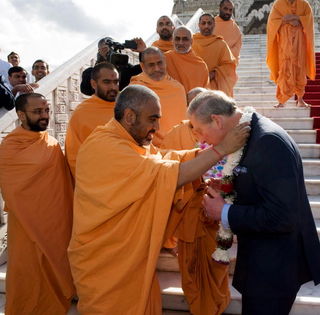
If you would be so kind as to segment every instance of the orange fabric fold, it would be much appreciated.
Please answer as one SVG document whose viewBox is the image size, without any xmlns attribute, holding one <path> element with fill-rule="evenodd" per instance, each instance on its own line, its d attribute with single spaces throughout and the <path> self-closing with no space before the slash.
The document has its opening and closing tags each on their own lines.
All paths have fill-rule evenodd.
<svg viewBox="0 0 320 315">
<path fill-rule="evenodd" d="M 182 120 L 186 118 L 187 103 L 185 90 L 183 86 L 177 81 L 172 78 L 167 74 L 164 79 L 160 81 L 156 81 L 149 78 L 144 72 L 140 74 L 131 78 L 131 84 L 137 84 L 145 86 L 151 89 L 159 96 L 161 105 L 161 111 L 162 115 L 160 121 L 160 129 L 156 132 L 157 137 L 153 141 L 154 145 L 160 146 L 162 140 L 165 135 L 171 128 L 177 124 Z"/>
<path fill-rule="evenodd" d="M 71 178 L 67 164 L 57 141 L 46 132 L 34 132 L 18 127 L 9 134 L 0 145 L 0 184 L 2 193 L 8 213 L 8 259 L 6 281 L 6 314 L 32 314 L 36 315 L 49 314 L 65 314 L 70 306 L 70 301 L 74 293 L 74 289 L 67 254 L 67 247 L 71 236 L 72 218 L 72 206 L 73 192 Z"/>
<path fill-rule="evenodd" d="M 94 95 L 88 99 L 79 104 L 73 113 L 69 121 L 66 137 L 65 148 L 67 160 L 73 177 L 75 177 L 75 172 L 76 160 L 79 148 L 84 141 L 91 133 L 97 126 L 106 124 L 114 115 L 114 102 L 108 102 Z"/>
<path fill-rule="evenodd" d="M 297 0 L 292 4 L 287 0 L 279 0 L 274 3 L 268 19 L 267 28 L 267 64 L 270 70 L 270 78 L 277 83 L 277 97 L 280 103 L 285 103 L 289 98 L 295 94 L 299 96 L 303 96 L 306 83 L 307 83 L 306 76 L 313 80 L 315 79 L 315 64 L 313 18 L 312 10 L 309 3 L 304 0 Z M 299 16 L 301 25 L 297 26 L 293 26 L 289 24 L 282 24 L 282 18 L 288 14 L 294 14 Z"/>
<path fill-rule="evenodd" d="M 107 125 L 98 127 L 87 139 L 79 151 L 77 162 L 75 195 L 74 202 L 74 218 L 73 233 L 69 248 L 69 258 L 79 298 L 78 308 L 82 315 L 92 314 L 98 315 L 113 314 L 156 315 L 161 314 L 161 298 L 155 271 L 172 203 L 175 195 L 180 161 L 194 157 L 195 151 L 161 153 L 153 146 L 139 147 L 129 133 L 113 118 Z"/>
<path fill-rule="evenodd" d="M 220 36 L 222 36 L 225 41 L 228 45 L 233 55 L 236 59 L 238 64 L 239 62 L 240 52 L 242 44 L 242 34 L 240 29 L 234 20 L 232 19 L 225 21 L 220 17 L 216 15 L 215 20 L 215 25 L 213 33 L 213 35 Z"/>
<path fill-rule="evenodd" d="M 154 46 L 158 48 L 163 52 L 166 52 L 170 50 L 173 50 L 173 42 L 171 41 L 167 41 L 160 39 L 158 40 L 153 42 L 151 46 Z"/>
<path fill-rule="evenodd" d="M 216 248 L 216 234 L 218 229 L 218 225 L 208 221 L 203 212 L 202 206 L 202 202 L 204 191 L 204 186 L 199 180 L 184 186 L 184 193 L 181 199 L 175 203 L 170 215 L 166 233 L 167 239 L 173 236 L 178 239 L 178 256 L 179 264 L 182 280 L 182 287 L 190 308 L 190 312 L 194 315 L 201 315 L 208 314 L 219 315 L 225 310 L 230 300 L 230 295 L 228 283 L 228 266 L 218 264 L 212 260 L 211 255 Z M 195 147 L 196 143 L 196 139 L 193 134 L 189 121 L 183 121 L 169 132 L 161 145 L 166 149 L 181 150 L 191 149 Z"/>
<path fill-rule="evenodd" d="M 172 128 L 167 134 L 164 138 L 162 143 L 161 148 L 165 149 L 182 150 L 187 150 L 192 149 L 194 148 L 197 141 L 195 135 L 193 134 L 191 125 L 189 120 L 183 120 L 177 125 Z"/>
<path fill-rule="evenodd" d="M 232 54 L 226 42 L 219 36 L 212 35 L 210 36 L 204 36 L 199 33 L 193 34 L 193 49 L 195 53 L 203 59 L 206 63 L 210 72 L 215 70 L 215 78 L 212 80 L 210 82 L 211 89 L 224 91 L 228 96 L 233 96 L 233 88 L 237 81 L 236 66 L 236 60 Z"/>
<path fill-rule="evenodd" d="M 185 54 L 181 54 L 174 51 L 169 51 L 165 53 L 168 74 L 173 78 L 178 81 L 184 86 L 186 93 L 187 93 L 192 89 L 196 87 L 210 88 L 209 79 L 209 74 L 208 69 L 206 63 L 191 50 L 191 51 Z"/>
</svg>

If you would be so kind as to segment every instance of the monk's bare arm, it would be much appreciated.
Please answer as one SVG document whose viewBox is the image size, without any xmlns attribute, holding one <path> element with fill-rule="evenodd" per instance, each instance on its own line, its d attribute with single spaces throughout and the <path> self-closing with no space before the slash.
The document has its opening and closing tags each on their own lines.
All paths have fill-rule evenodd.
<svg viewBox="0 0 320 315">
<path fill-rule="evenodd" d="M 180 164 L 179 173 L 177 184 L 177 188 L 179 188 L 187 183 L 191 182 L 197 179 L 207 171 L 211 167 L 217 163 L 222 158 L 215 151 L 211 149 L 207 149 L 198 154 L 197 157 L 189 161 Z M 223 156 L 234 152 L 240 148 L 244 145 L 249 134 L 250 128 L 247 123 L 243 123 L 230 131 L 219 145 L 215 146 L 215 149 Z"/>
</svg>

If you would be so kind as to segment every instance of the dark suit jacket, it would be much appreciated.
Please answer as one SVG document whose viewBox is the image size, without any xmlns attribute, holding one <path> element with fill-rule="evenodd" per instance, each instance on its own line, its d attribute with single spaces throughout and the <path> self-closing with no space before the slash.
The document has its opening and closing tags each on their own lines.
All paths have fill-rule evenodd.
<svg viewBox="0 0 320 315">
<path fill-rule="evenodd" d="M 234 205 L 230 207 L 228 217 L 231 229 L 238 237 L 238 252 L 233 284 L 236 289 L 244 295 L 253 297 L 264 296 L 274 297 L 289 296 L 297 292 L 301 284 L 310 280 L 314 280 L 316 284 L 320 282 L 320 245 L 306 192 L 301 158 L 296 145 L 290 136 L 279 126 L 261 115 L 254 113 L 251 124 L 251 134 L 239 165 L 240 174 L 235 177 L 235 188 L 237 195 Z"/>
</svg>

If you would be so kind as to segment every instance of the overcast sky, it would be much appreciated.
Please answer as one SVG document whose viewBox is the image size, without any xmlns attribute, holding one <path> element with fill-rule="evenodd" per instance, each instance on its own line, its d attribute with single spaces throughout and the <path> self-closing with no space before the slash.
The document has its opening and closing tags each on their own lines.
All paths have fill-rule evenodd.
<svg viewBox="0 0 320 315">
<path fill-rule="evenodd" d="M 106 36 L 111 36 L 116 40 L 122 42 L 127 39 L 139 36 L 145 40 L 154 32 L 157 18 L 162 15 L 171 15 L 173 0 L 68 0 L 0 0 L 0 10 L 1 14 L 0 23 L 0 58 L 6 60 L 8 53 L 15 50 L 21 57 L 21 66 L 29 68 L 35 59 L 44 59 L 51 65 L 58 66 L 70 58 L 97 39 Z"/>
</svg>

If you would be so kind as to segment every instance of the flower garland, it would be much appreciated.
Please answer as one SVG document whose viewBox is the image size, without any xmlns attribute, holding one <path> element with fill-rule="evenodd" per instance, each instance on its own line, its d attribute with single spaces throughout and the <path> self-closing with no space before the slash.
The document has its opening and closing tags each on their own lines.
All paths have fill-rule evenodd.
<svg viewBox="0 0 320 315">
<path fill-rule="evenodd" d="M 212 188 L 219 190 L 222 196 L 228 204 L 232 204 L 235 199 L 235 192 L 233 189 L 233 181 L 234 177 L 233 172 L 234 168 L 238 165 L 243 154 L 244 146 L 237 151 L 229 155 L 219 162 L 213 167 L 205 173 L 204 177 L 205 181 L 209 181 Z M 230 264 L 230 259 L 228 249 L 232 246 L 233 240 L 233 232 L 229 229 L 225 229 L 220 222 L 220 224 L 216 239 L 217 241 L 217 249 L 213 252 L 212 257 L 216 262 L 224 264 Z M 253 107 L 245 107 L 241 118 L 239 124 L 246 122 L 250 122 L 252 118 L 252 115 L 255 110 Z M 201 144 L 197 147 L 204 148 L 208 147 L 207 144 Z"/>
<path fill-rule="evenodd" d="M 215 179 L 213 179 L 213 184 L 210 185 L 214 188 L 218 188 L 221 192 L 222 196 L 228 204 L 233 204 L 235 197 L 235 191 L 233 190 L 233 181 L 234 177 L 233 172 L 234 169 L 239 163 L 243 154 L 244 146 L 237 151 L 227 156 L 222 172 L 222 184 L 224 182 L 228 183 L 232 188 L 227 191 L 220 186 L 220 190 L 215 184 Z M 212 257 L 216 262 L 224 264 L 230 264 L 230 259 L 228 249 L 232 246 L 233 240 L 233 232 L 229 229 L 225 229 L 220 221 L 219 229 L 217 233 L 217 249 L 213 252 Z M 254 107 L 244 107 L 242 116 L 240 119 L 239 124 L 246 122 L 251 122 L 253 112 L 255 112 Z"/>
</svg>

